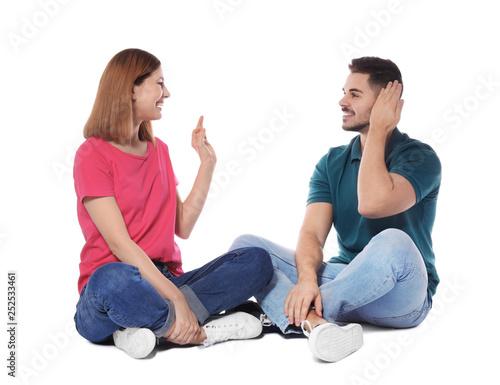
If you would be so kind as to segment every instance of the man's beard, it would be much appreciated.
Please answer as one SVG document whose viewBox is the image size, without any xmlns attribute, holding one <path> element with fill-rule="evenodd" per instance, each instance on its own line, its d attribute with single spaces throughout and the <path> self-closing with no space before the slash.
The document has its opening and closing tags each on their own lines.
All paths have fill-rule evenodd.
<svg viewBox="0 0 500 385">
<path fill-rule="evenodd" d="M 367 123 L 363 123 L 353 126 L 346 127 L 342 126 L 343 130 L 349 132 L 358 132 L 362 133 L 368 130 L 368 128 L 370 124 L 369 122 L 365 122 Z"/>
<path fill-rule="evenodd" d="M 370 119 L 371 109 L 370 109 L 367 114 L 360 115 L 360 118 L 364 118 L 364 122 L 363 120 L 354 125 L 350 126 L 344 126 L 347 122 L 342 125 L 343 130 L 349 132 L 353 132 L 366 133 L 368 130 L 370 123 Z M 347 108 L 343 108 L 342 111 L 343 112 L 349 113 L 353 114 L 353 111 L 352 111 Z"/>
</svg>

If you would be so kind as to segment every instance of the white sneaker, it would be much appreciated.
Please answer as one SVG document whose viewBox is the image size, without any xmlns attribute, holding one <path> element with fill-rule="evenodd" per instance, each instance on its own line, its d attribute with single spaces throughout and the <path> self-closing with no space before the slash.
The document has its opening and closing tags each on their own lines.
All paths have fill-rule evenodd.
<svg viewBox="0 0 500 385">
<path fill-rule="evenodd" d="M 156 337 L 150 329 L 144 328 L 127 328 L 122 330 L 118 330 L 112 334 L 115 346 L 123 350 L 133 358 L 143 358 L 149 355 L 153 350 L 156 344 Z"/>
<path fill-rule="evenodd" d="M 259 319 L 247 313 L 242 312 L 230 313 L 232 314 L 222 316 L 204 325 L 203 328 L 208 338 L 202 344 L 207 347 L 219 342 L 230 340 L 249 339 L 259 336 L 262 332 L 262 325 Z"/>
<path fill-rule="evenodd" d="M 347 356 L 361 348 L 363 344 L 363 334 L 361 325 L 357 324 L 349 324 L 345 326 L 341 326 L 331 323 L 320 324 L 313 329 L 308 321 L 302 322 L 302 329 L 304 333 L 309 339 L 309 346 L 312 353 L 315 357 L 328 362 L 336 362 L 341 360 Z M 304 323 L 307 323 L 311 332 L 304 329 Z"/>
</svg>

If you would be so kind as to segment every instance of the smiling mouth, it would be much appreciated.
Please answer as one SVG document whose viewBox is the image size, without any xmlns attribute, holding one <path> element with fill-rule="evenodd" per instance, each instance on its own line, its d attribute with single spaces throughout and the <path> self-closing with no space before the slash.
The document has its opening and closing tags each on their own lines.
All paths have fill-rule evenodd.
<svg viewBox="0 0 500 385">
<path fill-rule="evenodd" d="M 344 109 L 342 110 L 343 114 L 343 118 L 348 118 L 355 115 L 354 114 L 354 113 L 350 111 L 346 110 L 348 109 Z"/>
<path fill-rule="evenodd" d="M 163 107 L 163 103 L 157 103 L 156 106 L 157 107 L 160 109 L 164 108 Z"/>
</svg>

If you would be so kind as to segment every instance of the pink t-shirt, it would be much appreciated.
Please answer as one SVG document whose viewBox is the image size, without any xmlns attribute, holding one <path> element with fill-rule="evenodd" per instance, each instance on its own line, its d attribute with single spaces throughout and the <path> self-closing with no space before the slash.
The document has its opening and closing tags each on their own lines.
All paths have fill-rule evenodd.
<svg viewBox="0 0 500 385">
<path fill-rule="evenodd" d="M 82 202 L 84 197 L 91 196 L 101 197 L 106 196 L 114 196 L 122 214 L 131 239 L 153 260 L 163 262 L 175 276 L 183 273 L 180 249 L 174 241 L 176 210 L 176 186 L 178 182 L 172 168 L 167 144 L 156 138 L 156 148 L 149 142 L 146 156 L 138 156 L 123 152 L 101 138 L 91 138 L 86 140 L 79 148 L 75 156 L 74 169 L 74 179 L 77 198 L 77 210 L 78 218 L 85 240 L 85 244 L 81 252 L 80 275 L 77 288 L 80 292 L 93 272 L 99 267 L 107 263 L 119 261 L 110 250 L 106 242 L 93 222 Z"/>
</svg>

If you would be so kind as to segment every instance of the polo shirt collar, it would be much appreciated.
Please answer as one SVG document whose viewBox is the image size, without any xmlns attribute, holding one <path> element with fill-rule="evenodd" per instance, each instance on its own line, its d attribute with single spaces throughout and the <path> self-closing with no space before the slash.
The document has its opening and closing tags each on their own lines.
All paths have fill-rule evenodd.
<svg viewBox="0 0 500 385">
<path fill-rule="evenodd" d="M 386 146 L 385 153 L 385 158 L 386 160 L 398 143 L 402 142 L 404 138 L 402 134 L 396 126 L 393 132 L 389 141 Z M 351 162 L 355 160 L 361 160 L 361 144 L 360 135 L 358 135 L 353 141 L 350 157 Z"/>
<path fill-rule="evenodd" d="M 350 158 L 351 162 L 355 160 L 361 160 L 361 154 L 362 156 L 361 149 L 361 141 L 360 139 L 361 135 L 358 135 L 355 139 L 354 137 L 353 144 L 351 150 Z"/>
<path fill-rule="evenodd" d="M 389 158 L 388 157 L 392 152 L 396 146 L 398 144 L 403 141 L 404 138 L 402 133 L 401 133 L 397 127 L 393 130 L 393 132 L 390 139 L 386 146 L 385 151 L 385 159 Z"/>
</svg>

